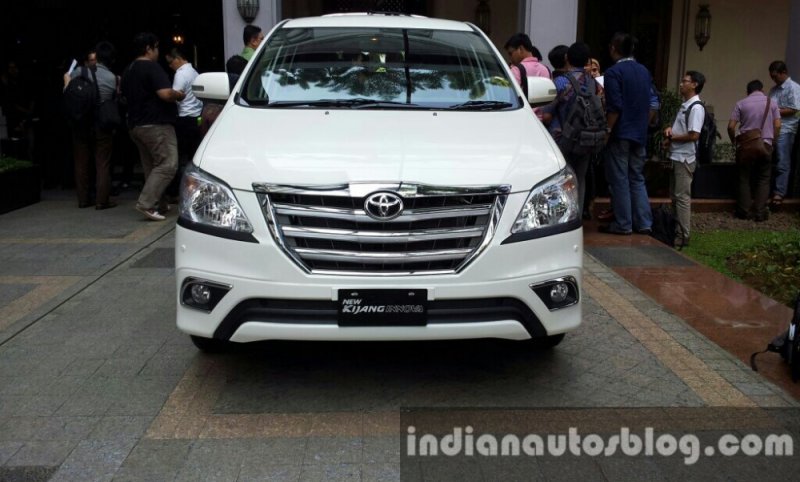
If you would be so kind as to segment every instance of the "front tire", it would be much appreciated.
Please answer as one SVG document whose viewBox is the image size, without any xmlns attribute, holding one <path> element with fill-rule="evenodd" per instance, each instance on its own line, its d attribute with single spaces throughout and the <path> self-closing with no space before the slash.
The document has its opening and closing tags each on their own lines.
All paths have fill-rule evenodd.
<svg viewBox="0 0 800 482">
<path fill-rule="evenodd" d="M 551 349 L 555 347 L 563 341 L 565 334 L 564 333 L 556 335 L 534 338 L 526 340 L 533 348 L 540 350 L 547 350 Z"/>
<path fill-rule="evenodd" d="M 198 349 L 205 353 L 221 353 L 227 351 L 230 347 L 230 342 L 212 338 L 208 338 L 194 335 L 190 335 L 191 340 Z"/>
</svg>

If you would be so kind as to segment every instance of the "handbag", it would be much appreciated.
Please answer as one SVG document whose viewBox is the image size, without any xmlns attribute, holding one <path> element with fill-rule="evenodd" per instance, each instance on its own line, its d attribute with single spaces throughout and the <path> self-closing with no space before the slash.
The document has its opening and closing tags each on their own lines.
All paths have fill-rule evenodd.
<svg viewBox="0 0 800 482">
<path fill-rule="evenodd" d="M 112 131 L 119 127 L 122 123 L 118 102 L 116 98 L 116 92 L 112 94 L 112 98 L 104 101 L 99 101 L 100 95 L 95 72 L 91 71 L 97 96 L 99 102 L 96 107 L 95 112 L 95 125 L 99 128 L 106 131 Z"/>
<path fill-rule="evenodd" d="M 760 129 L 753 129 L 739 134 L 735 139 L 736 145 L 736 163 L 740 165 L 747 165 L 760 160 L 765 160 L 770 157 L 770 153 L 764 143 L 762 136 L 762 131 L 765 125 L 766 119 L 771 103 L 768 97 Z"/>
</svg>

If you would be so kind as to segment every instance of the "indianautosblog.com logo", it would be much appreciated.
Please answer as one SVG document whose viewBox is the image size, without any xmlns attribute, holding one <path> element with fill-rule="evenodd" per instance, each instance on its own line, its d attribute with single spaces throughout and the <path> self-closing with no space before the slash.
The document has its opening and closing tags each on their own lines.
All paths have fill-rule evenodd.
<svg viewBox="0 0 800 482">
<path fill-rule="evenodd" d="M 787 434 L 771 434 L 766 436 L 748 434 L 741 437 L 731 434 L 724 434 L 718 437 L 716 443 L 703 446 L 698 436 L 692 434 L 674 435 L 667 433 L 657 435 L 652 428 L 645 428 L 643 433 L 632 433 L 627 427 L 622 427 L 619 433 L 604 437 L 597 434 L 581 435 L 575 427 L 569 428 L 567 434 L 530 434 L 523 436 L 508 434 L 499 437 L 493 434 L 475 434 L 472 426 L 454 427 L 452 433 L 440 437 L 430 434 L 418 435 L 415 426 L 407 426 L 405 456 L 412 457 L 460 456 L 511 457 L 524 455 L 534 457 L 557 457 L 567 454 L 576 456 L 607 457 L 622 454 L 629 456 L 682 456 L 685 465 L 694 465 L 702 456 L 711 457 L 717 455 L 730 457 L 738 455 L 753 456 L 793 456 L 793 437 Z"/>
</svg>

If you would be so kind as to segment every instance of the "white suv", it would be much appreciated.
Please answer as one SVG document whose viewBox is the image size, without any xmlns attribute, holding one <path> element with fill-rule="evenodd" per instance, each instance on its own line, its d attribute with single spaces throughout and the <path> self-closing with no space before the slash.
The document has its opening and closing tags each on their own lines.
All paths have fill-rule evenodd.
<svg viewBox="0 0 800 482">
<path fill-rule="evenodd" d="M 275 339 L 314 340 L 412 340 L 482 338 L 535 339 L 539 345 L 553 346 L 581 322 L 582 233 L 575 177 L 527 102 L 497 50 L 480 30 L 468 23 L 396 15 L 347 14 L 284 21 L 273 29 L 231 91 L 225 73 L 201 74 L 194 83 L 194 94 L 206 100 L 225 100 L 227 104 L 204 139 L 184 177 L 176 238 L 177 324 L 203 350 L 216 350 L 227 343 Z M 529 104 L 538 106 L 555 98 L 555 88 L 549 79 L 529 78 Z"/>
</svg>

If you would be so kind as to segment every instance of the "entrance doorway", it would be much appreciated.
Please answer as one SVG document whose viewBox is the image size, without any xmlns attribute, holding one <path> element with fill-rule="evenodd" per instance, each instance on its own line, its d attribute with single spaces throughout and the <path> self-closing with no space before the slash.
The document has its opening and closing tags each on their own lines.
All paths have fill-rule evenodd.
<svg viewBox="0 0 800 482">
<path fill-rule="evenodd" d="M 631 33 L 639 40 L 634 54 L 636 59 L 650 70 L 657 87 L 662 88 L 666 85 L 669 56 L 669 43 L 672 13 L 672 0 L 654 0 L 647 2 L 636 0 L 606 0 L 602 2 L 583 0 L 580 3 L 578 33 L 583 35 L 582 40 L 590 46 L 593 57 L 598 58 L 604 71 L 613 64 L 608 51 L 608 44 L 614 33 L 619 31 Z"/>
</svg>

